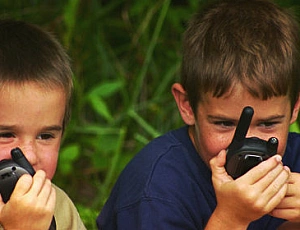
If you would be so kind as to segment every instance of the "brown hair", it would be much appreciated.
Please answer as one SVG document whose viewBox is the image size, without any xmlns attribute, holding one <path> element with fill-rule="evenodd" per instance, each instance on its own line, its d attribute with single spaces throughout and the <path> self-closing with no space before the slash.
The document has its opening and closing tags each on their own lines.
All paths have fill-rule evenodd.
<svg viewBox="0 0 300 230">
<path fill-rule="evenodd" d="M 71 70 L 69 58 L 62 46 L 53 35 L 39 27 L 25 22 L 8 19 L 2 19 L 0 22 L 0 85 L 1 87 L 8 83 L 22 84 L 26 82 L 34 82 L 43 87 L 53 89 L 59 87 L 63 89 L 66 95 L 66 105 L 64 121 L 64 128 L 70 117 L 70 103 L 73 86 L 72 79 L 72 70 Z"/>
<path fill-rule="evenodd" d="M 297 100 L 299 93 L 300 74 L 299 51 L 299 29 L 298 24 L 294 16 L 268 0 L 226 0 L 217 2 L 206 7 L 192 18 L 184 35 L 183 48 L 183 56 L 181 82 L 187 92 L 191 106 L 195 112 L 203 94 L 210 93 L 215 97 L 220 97 L 230 90 L 237 83 L 241 83 L 253 96 L 265 100 L 271 97 L 289 95 L 292 107 Z"/>
</svg>

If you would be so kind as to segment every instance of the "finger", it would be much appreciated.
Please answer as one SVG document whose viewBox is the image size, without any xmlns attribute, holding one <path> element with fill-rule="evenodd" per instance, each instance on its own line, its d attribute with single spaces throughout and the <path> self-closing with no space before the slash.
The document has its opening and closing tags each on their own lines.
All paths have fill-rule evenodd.
<svg viewBox="0 0 300 230">
<path fill-rule="evenodd" d="M 210 160 L 210 166 L 214 168 L 215 170 L 219 170 L 220 168 L 224 168 L 224 166 L 226 162 L 226 152 L 227 151 L 223 150 L 219 152 L 219 154 L 214 157 Z"/>
<path fill-rule="evenodd" d="M 254 185 L 261 189 L 262 194 L 266 197 L 271 197 L 275 195 L 281 187 L 285 186 L 287 191 L 287 183 L 289 176 L 290 172 L 284 167 L 280 164 L 277 165 L 277 166 L 264 177 Z"/>
<path fill-rule="evenodd" d="M 250 187 L 252 192 L 248 193 L 253 197 L 253 191 L 255 195 L 255 205 L 259 210 L 263 210 L 263 213 L 267 213 L 274 209 L 282 200 L 286 194 L 287 188 L 288 173 L 280 163 L 275 168 L 259 181 L 255 184 Z"/>
<path fill-rule="evenodd" d="M 279 164 L 282 164 L 281 159 L 282 159 L 280 155 L 276 155 L 262 162 L 250 170 L 239 179 L 241 179 L 247 181 L 251 184 L 254 184 L 261 180 L 264 177 L 271 171 Z"/>
<path fill-rule="evenodd" d="M 275 217 L 292 221 L 299 222 L 298 218 L 299 216 L 299 210 L 297 209 L 289 208 L 285 209 L 281 209 L 275 208 L 277 209 L 272 210 L 271 214 L 270 212 L 269 214 Z"/>
<path fill-rule="evenodd" d="M 299 173 L 295 173 L 291 172 L 290 175 L 288 182 L 288 189 L 286 195 L 287 196 L 294 196 L 298 194 L 299 188 L 299 183 L 296 182 L 300 180 L 299 177 Z M 286 165 L 285 167 L 287 167 Z"/>
<path fill-rule="evenodd" d="M 266 205 L 266 209 L 268 210 L 272 210 L 279 205 L 282 200 L 284 197 L 287 189 L 287 185 L 286 184 L 282 186 L 278 191 L 269 201 Z"/>
<path fill-rule="evenodd" d="M 299 183 L 296 183 L 294 176 L 294 173 L 291 173 L 291 174 L 288 181 L 288 189 L 286 195 L 287 196 L 296 196 L 299 192 Z"/>
<path fill-rule="evenodd" d="M 46 173 L 42 170 L 38 170 L 33 177 L 33 183 L 31 188 L 30 193 L 35 196 L 38 196 L 40 192 L 41 192 L 46 180 Z"/>
<path fill-rule="evenodd" d="M 224 166 L 226 162 L 226 151 L 224 150 L 222 150 L 219 154 L 210 160 L 210 165 L 212 173 L 212 178 L 215 183 L 223 183 L 227 181 L 231 181 L 232 179 L 227 173 L 225 168 Z"/>
<path fill-rule="evenodd" d="M 25 195 L 30 189 L 32 185 L 33 181 L 32 177 L 28 174 L 25 174 L 21 176 L 17 182 L 14 190 L 11 196 L 12 198 L 15 197 L 19 197 Z"/>
<path fill-rule="evenodd" d="M 51 192 L 48 200 L 48 204 L 51 209 L 54 212 L 56 201 L 56 192 L 54 188 L 54 187 L 51 186 Z"/>
<path fill-rule="evenodd" d="M 289 183 L 293 184 L 297 182 L 297 180 L 299 177 L 299 173 L 297 173 L 291 172 L 290 178 L 289 179 Z"/>
<path fill-rule="evenodd" d="M 54 187 L 51 186 L 50 192 L 46 205 L 45 203 L 45 207 L 47 207 L 47 209 L 52 216 L 54 215 L 55 208 L 56 202 L 56 192 L 54 188 Z"/>
<path fill-rule="evenodd" d="M 5 203 L 3 201 L 1 194 L 0 195 L 0 214 L 1 212 L 1 211 L 5 205 Z"/>
<path fill-rule="evenodd" d="M 48 179 L 46 179 L 40 192 L 38 195 L 38 199 L 39 199 L 42 205 L 47 205 L 48 202 L 51 196 L 52 190 L 52 185 L 50 180 Z"/>
<path fill-rule="evenodd" d="M 299 192 L 299 188 L 293 184 L 288 184 L 288 188 L 287 190 L 286 197 L 291 197 L 296 196 L 297 192 L 298 190 Z"/>
<path fill-rule="evenodd" d="M 278 167 L 271 172 L 266 178 L 263 178 L 261 182 L 267 184 L 270 183 L 269 185 L 262 193 L 263 196 L 266 197 L 275 197 L 275 199 L 280 198 L 280 199 L 278 203 L 285 197 L 288 187 L 287 183 L 289 175 L 289 172 L 284 169 L 283 167 L 281 168 L 279 164 Z M 277 173 L 278 169 L 282 171 L 278 174 Z M 271 180 L 271 182 L 271 184 L 269 180 Z M 284 190 L 281 189 L 284 188 Z M 266 181 L 263 180 L 265 179 Z"/>
<path fill-rule="evenodd" d="M 282 201 L 275 207 L 278 209 L 292 209 L 296 207 L 297 204 L 299 207 L 299 200 L 294 198 L 295 197 L 284 197 L 284 199 L 282 199 Z"/>
<path fill-rule="evenodd" d="M 38 203 L 38 207 L 42 207 L 43 210 L 49 215 L 54 215 L 55 206 L 56 202 L 56 192 L 51 183 L 49 179 L 48 179 L 45 184 L 45 186 L 39 195 L 38 200 L 37 198 Z"/>
</svg>

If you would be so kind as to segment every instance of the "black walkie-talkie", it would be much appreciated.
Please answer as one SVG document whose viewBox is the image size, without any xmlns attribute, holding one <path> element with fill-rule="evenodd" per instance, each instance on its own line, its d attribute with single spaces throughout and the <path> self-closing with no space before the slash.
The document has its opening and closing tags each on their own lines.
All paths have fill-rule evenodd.
<svg viewBox="0 0 300 230">
<path fill-rule="evenodd" d="M 6 203 L 9 199 L 12 193 L 19 178 L 24 174 L 29 174 L 34 177 L 35 171 L 29 162 L 24 155 L 20 148 L 15 148 L 10 151 L 12 152 L 11 153 L 12 159 L 5 159 L 0 161 L 0 193 L 4 202 Z M 53 216 L 51 224 L 49 228 L 49 230 L 56 230 L 56 222 L 54 216 Z"/>
<path fill-rule="evenodd" d="M 261 162 L 276 154 L 278 145 L 278 140 L 276 137 L 272 137 L 267 141 L 255 137 L 245 138 L 248 131 L 254 112 L 253 107 L 248 106 L 243 109 L 233 139 L 227 150 L 226 163 L 225 167 L 228 174 L 232 176 L 235 179 L 246 173 L 249 170 L 257 165 Z"/>
</svg>

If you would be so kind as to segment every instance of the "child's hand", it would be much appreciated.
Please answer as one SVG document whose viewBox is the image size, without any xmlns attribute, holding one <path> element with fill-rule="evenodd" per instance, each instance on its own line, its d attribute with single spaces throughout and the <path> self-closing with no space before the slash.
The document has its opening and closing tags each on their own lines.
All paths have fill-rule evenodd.
<svg viewBox="0 0 300 230">
<path fill-rule="evenodd" d="M 298 173 L 291 173 L 291 175 L 288 181 L 287 193 L 283 199 L 279 204 L 270 214 L 273 216 L 280 218 L 286 219 L 293 222 L 300 222 L 300 174 Z"/>
<path fill-rule="evenodd" d="M 282 200 L 286 194 L 288 187 L 287 183 L 290 173 L 289 169 L 283 166 L 279 155 L 272 157 L 267 160 L 262 162 L 242 176 L 234 180 L 228 175 L 224 167 L 226 159 L 226 151 L 221 151 L 219 155 L 213 158 L 210 162 L 212 173 L 212 180 L 217 199 L 217 206 L 213 216 L 218 216 L 218 218 L 224 221 L 224 225 L 228 221 L 228 225 L 247 227 L 250 222 L 255 220 L 268 213 L 276 207 Z"/>
<path fill-rule="evenodd" d="M 44 171 L 38 170 L 33 178 L 28 174 L 22 175 L 18 181 L 9 201 L 5 204 L 0 197 L 0 222 L 3 227 L 7 230 L 14 229 L 48 230 L 54 213 L 55 204 L 56 196 L 55 191 L 51 184 L 50 180 L 46 178 L 46 175 Z"/>
</svg>

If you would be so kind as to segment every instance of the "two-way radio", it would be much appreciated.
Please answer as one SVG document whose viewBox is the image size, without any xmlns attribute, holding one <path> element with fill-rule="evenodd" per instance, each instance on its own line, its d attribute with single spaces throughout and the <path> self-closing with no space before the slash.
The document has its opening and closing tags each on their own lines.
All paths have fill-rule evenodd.
<svg viewBox="0 0 300 230">
<path fill-rule="evenodd" d="M 229 175 L 230 175 L 235 179 L 246 173 L 249 170 L 257 165 L 261 162 L 276 154 L 278 145 L 278 140 L 276 137 L 272 137 L 267 141 L 261 139 L 256 137 L 245 138 L 248 131 L 254 112 L 253 107 L 248 106 L 243 109 L 233 138 L 227 150 L 226 163 L 225 167 Z"/>
</svg>

